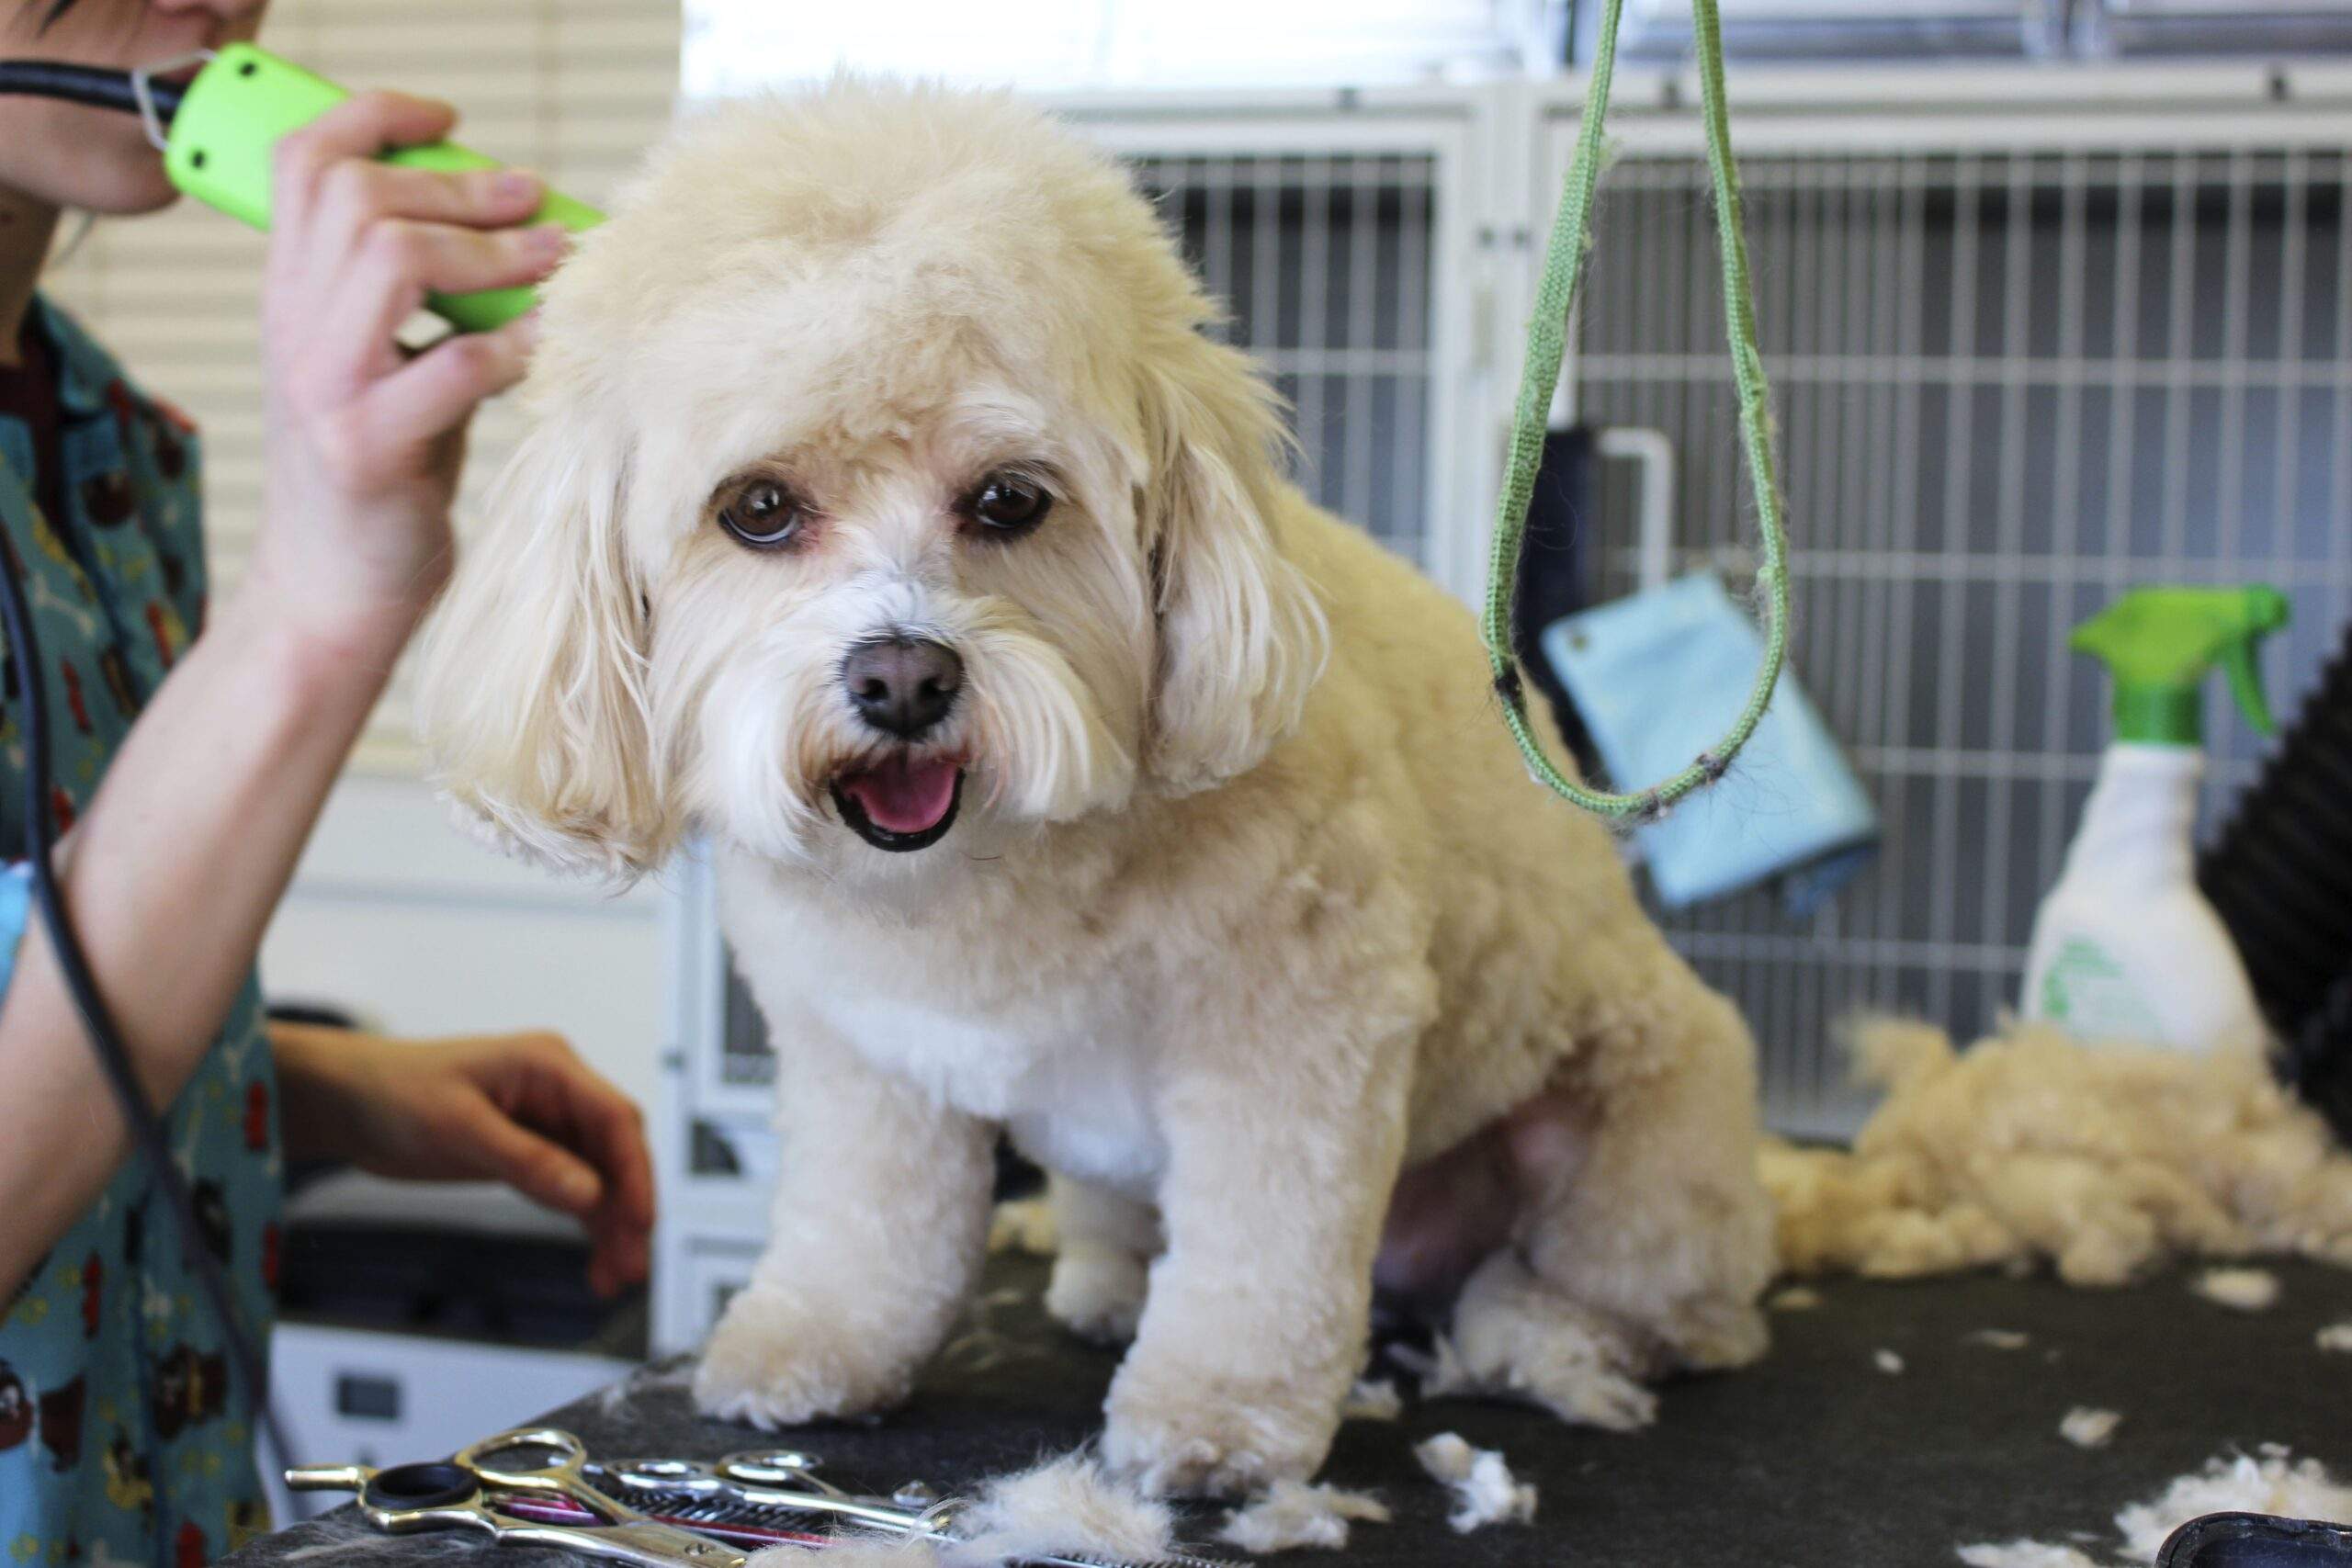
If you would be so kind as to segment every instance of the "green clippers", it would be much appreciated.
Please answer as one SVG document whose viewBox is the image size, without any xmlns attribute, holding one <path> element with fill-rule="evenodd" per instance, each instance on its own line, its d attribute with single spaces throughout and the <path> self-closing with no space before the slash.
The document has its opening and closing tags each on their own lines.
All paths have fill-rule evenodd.
<svg viewBox="0 0 2352 1568">
<path fill-rule="evenodd" d="M 178 190 L 261 230 L 270 227 L 273 147 L 281 137 L 307 124 L 350 96 L 347 90 L 254 45 L 233 42 L 212 54 L 181 94 L 167 124 L 157 102 L 153 69 L 131 73 L 142 117 L 164 151 L 167 176 Z M 524 314 L 537 302 L 530 287 L 514 287 L 456 295 L 432 294 L 426 307 L 462 332 L 489 330 Z M 501 162 L 452 142 L 439 142 L 393 149 L 381 154 L 382 162 L 449 173 L 497 168 Z M 603 220 L 599 210 L 551 190 L 532 220 L 581 231 Z"/>
</svg>

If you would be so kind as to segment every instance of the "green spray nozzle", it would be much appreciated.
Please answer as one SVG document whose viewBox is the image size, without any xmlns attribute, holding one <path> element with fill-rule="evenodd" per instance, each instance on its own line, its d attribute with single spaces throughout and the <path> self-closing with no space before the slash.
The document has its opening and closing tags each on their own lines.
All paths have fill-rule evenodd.
<svg viewBox="0 0 2352 1568">
<path fill-rule="evenodd" d="M 2287 625 L 2289 605 L 2283 593 L 2267 584 L 2228 588 L 2147 587 L 2133 589 L 2073 631 L 2069 646 L 2102 660 L 2115 681 L 2114 711 L 2117 739 L 2193 747 L 2202 741 L 2200 685 L 2216 664 L 2223 670 L 2234 701 L 2258 733 L 2270 734 L 2275 728 L 2262 691 L 2255 656 L 2259 639 Z"/>
</svg>

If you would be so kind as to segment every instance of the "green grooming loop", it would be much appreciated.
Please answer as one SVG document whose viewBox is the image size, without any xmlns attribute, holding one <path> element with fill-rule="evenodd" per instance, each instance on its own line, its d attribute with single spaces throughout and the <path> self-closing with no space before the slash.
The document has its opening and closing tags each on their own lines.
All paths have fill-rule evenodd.
<svg viewBox="0 0 2352 1568">
<path fill-rule="evenodd" d="M 345 89 L 253 45 L 235 42 L 221 49 L 189 85 L 169 127 L 164 158 L 167 175 L 176 188 L 258 229 L 270 227 L 273 150 L 277 141 L 351 96 Z M 525 313 L 537 302 L 536 291 L 527 286 L 454 295 L 431 294 L 426 306 L 462 332 L 491 330 Z M 406 167 L 457 173 L 503 167 L 500 161 L 455 144 L 443 142 L 390 150 L 381 161 Z M 577 232 L 603 220 L 600 211 L 551 190 L 532 221 L 554 222 Z"/>
<path fill-rule="evenodd" d="M 1548 247 L 1532 321 L 1490 560 L 1482 632 L 1507 723 L 1533 776 L 1563 798 L 1612 820 L 1653 821 L 1679 798 L 1722 776 L 1761 721 L 1785 660 L 1789 610 L 1785 531 L 1773 457 L 1767 380 L 1758 343 L 1736 175 L 1731 153 L 1716 0 L 1692 0 L 1694 42 L 1720 245 L 1727 334 L 1738 401 L 1740 436 L 1752 482 L 1762 547 L 1757 584 L 1765 616 L 1765 651 L 1747 704 L 1721 740 L 1672 776 L 1645 788 L 1623 792 L 1596 791 L 1563 773 L 1542 750 L 1529 716 L 1513 640 L 1512 614 L 1521 547 L 1589 240 L 1591 206 L 1599 176 L 1623 0 L 1607 0 L 1577 138 Z"/>
</svg>

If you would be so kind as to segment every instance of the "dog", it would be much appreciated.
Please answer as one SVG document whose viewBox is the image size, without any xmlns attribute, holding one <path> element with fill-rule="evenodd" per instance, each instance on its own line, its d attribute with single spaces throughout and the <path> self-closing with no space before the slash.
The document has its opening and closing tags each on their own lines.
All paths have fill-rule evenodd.
<svg viewBox="0 0 2352 1568">
<path fill-rule="evenodd" d="M 689 831 L 710 840 L 726 935 L 775 1043 L 783 1167 L 766 1252 L 710 1336 L 694 1389 L 704 1410 L 768 1428 L 889 1406 L 942 1342 L 981 1269 L 1000 1134 L 1048 1169 L 1061 1241 L 1046 1303 L 1073 1330 L 1130 1347 L 1106 1398 L 1105 1458 L 1155 1492 L 1233 1494 L 1317 1469 L 1364 1351 L 1374 1285 L 1445 1314 L 1466 1377 L 1606 1427 L 1647 1421 L 1657 1375 L 1748 1362 L 1767 1342 L 1756 1299 L 1772 1268 L 1749 1034 L 1645 919 L 1606 830 L 1532 786 L 1505 735 L 1475 627 L 1459 604 L 1287 481 L 1281 411 L 1254 365 L 1208 334 L 1216 315 L 1156 213 L 1110 158 L 1012 97 L 844 79 L 802 96 L 717 108 L 675 132 L 546 288 L 541 341 L 522 392 L 529 425 L 428 636 L 418 707 L 443 787 L 508 845 L 557 866 L 626 877 L 655 869 Z"/>
</svg>

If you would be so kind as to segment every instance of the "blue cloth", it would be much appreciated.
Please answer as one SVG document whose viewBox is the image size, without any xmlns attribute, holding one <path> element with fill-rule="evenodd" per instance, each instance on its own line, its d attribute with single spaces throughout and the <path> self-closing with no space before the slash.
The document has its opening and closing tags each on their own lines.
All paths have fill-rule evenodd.
<svg viewBox="0 0 2352 1568">
<path fill-rule="evenodd" d="M 1792 914 L 1806 915 L 1860 868 L 1879 833 L 1875 812 L 1826 727 L 1795 679 L 1785 668 L 1766 716 L 1725 777 L 1681 801 L 1664 819 L 1636 831 L 1657 896 L 1668 908 L 1679 908 L 1781 876 Z M 1637 788 L 1679 772 L 1722 737 L 1745 703 L 1763 652 L 1759 635 L 1714 575 L 1702 571 L 1556 622 L 1543 634 L 1543 649 L 1573 701 L 1616 788 Z"/>
<path fill-rule="evenodd" d="M 253 1416 L 245 1389 L 232 1381 L 221 1331 L 185 1261 L 172 1216 L 134 1159 L 0 1307 L 0 1568 L 139 1563 L 194 1568 L 266 1529 L 266 1508 L 253 1459 Z M 54 784 L 52 810 L 62 827 L 85 807 L 137 712 L 201 624 L 205 592 L 195 432 L 175 412 L 132 389 L 117 366 L 61 311 L 37 301 L 38 321 L 55 360 L 60 452 L 37 454 L 24 421 L 0 415 L 0 543 L 32 606 L 45 681 Z M 166 1131 L 204 1219 L 202 1244 L 224 1258 L 247 1326 L 263 1335 L 272 1315 L 281 1191 L 276 1086 L 256 988 L 249 977 L 220 1034 L 167 1112 Z M 29 910 L 23 818 L 23 672 L 9 668 L 0 724 L 0 843 L 16 861 L 0 878 L 0 948 L 10 972 Z M 61 461 L 64 516 L 44 515 L 34 477 Z M 54 1108 L 55 1114 L 113 1119 L 110 1104 Z"/>
</svg>

